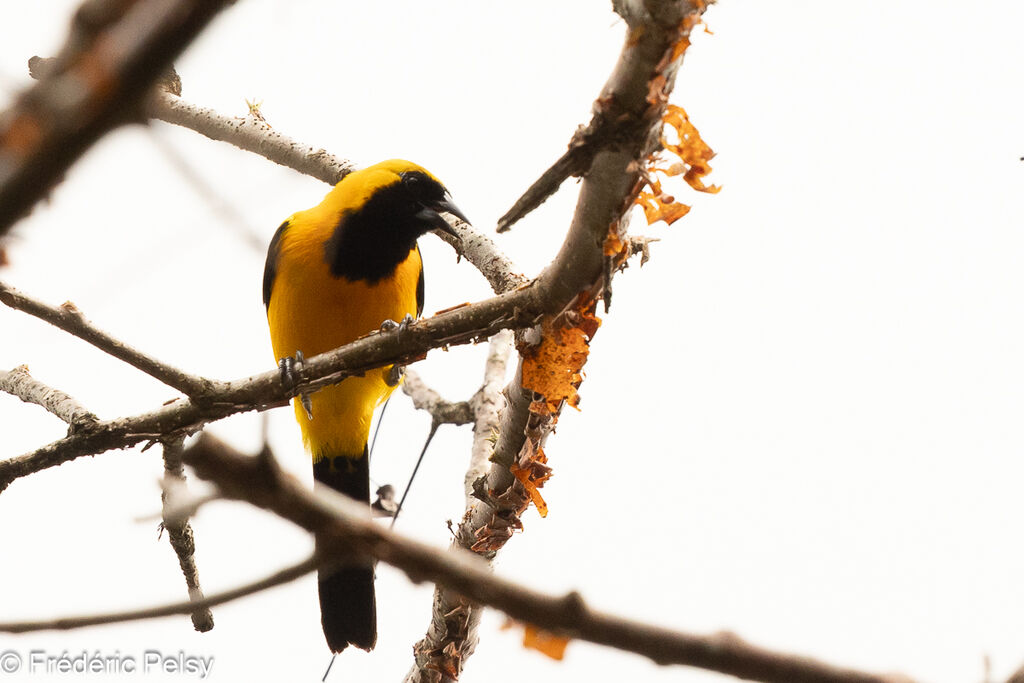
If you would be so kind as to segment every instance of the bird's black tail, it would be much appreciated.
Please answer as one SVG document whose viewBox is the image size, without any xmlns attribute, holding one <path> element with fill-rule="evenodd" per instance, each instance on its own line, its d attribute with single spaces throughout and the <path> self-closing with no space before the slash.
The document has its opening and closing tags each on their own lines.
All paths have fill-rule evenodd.
<svg viewBox="0 0 1024 683">
<path fill-rule="evenodd" d="M 374 570 L 372 561 L 357 560 L 352 564 L 319 570 L 318 577 L 322 627 L 331 652 L 341 652 L 350 644 L 367 651 L 372 650 L 376 643 L 376 612 L 374 582 Z M 314 464 L 314 480 L 361 502 L 369 503 L 369 477 L 367 452 L 365 446 L 362 457 L 325 457 Z"/>
</svg>

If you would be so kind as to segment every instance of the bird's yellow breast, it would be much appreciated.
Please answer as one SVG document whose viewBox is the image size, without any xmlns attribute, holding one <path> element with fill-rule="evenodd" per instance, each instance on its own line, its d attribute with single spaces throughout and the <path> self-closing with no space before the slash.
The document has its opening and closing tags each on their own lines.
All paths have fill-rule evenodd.
<svg viewBox="0 0 1024 683">
<path fill-rule="evenodd" d="M 322 206 L 292 216 L 280 242 L 273 291 L 268 308 L 268 318 L 275 359 L 294 356 L 298 350 L 307 358 L 334 349 L 378 329 L 384 320 L 400 321 L 407 315 L 417 314 L 416 292 L 422 264 L 418 249 L 413 248 L 392 275 L 372 284 L 331 275 L 324 254 L 324 247 L 341 213 Z M 295 411 L 305 443 L 315 462 L 326 456 L 361 457 L 368 438 L 373 412 L 394 390 L 385 381 L 391 366 L 370 371 L 363 377 L 351 377 L 311 395 L 313 420 L 309 419 L 299 400 L 295 400 Z"/>
</svg>

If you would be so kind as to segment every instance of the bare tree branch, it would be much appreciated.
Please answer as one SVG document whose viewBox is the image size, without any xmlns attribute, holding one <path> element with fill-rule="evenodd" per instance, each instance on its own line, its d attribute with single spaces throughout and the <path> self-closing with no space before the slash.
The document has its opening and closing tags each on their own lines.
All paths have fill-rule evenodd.
<svg viewBox="0 0 1024 683">
<path fill-rule="evenodd" d="M 614 122 L 615 144 L 594 147 L 569 231 L 556 258 L 540 275 L 534 285 L 552 294 L 546 314 L 556 316 L 572 302 L 593 301 L 602 290 L 608 293 L 614 266 L 604 247 L 609 237 L 624 238 L 628 212 L 641 186 L 645 161 L 660 145 L 662 118 L 690 32 L 706 6 L 703 0 L 677 0 L 659 3 L 621 2 L 615 6 L 630 28 L 618 63 L 596 102 L 591 129 L 601 130 L 605 121 Z M 539 449 L 558 416 L 531 415 L 532 392 L 522 388 L 523 362 L 521 358 L 514 380 L 505 390 L 506 403 L 488 474 L 475 485 L 479 504 L 471 506 L 458 528 L 454 545 L 473 550 L 489 561 L 520 526 L 519 513 L 527 506 L 527 494 L 509 469 L 525 449 Z M 468 602 L 466 594 L 441 588 L 435 595 L 434 617 L 423 640 L 414 647 L 415 665 L 405 680 L 409 683 L 457 679 L 466 659 L 474 650 L 480 609 Z"/>
<path fill-rule="evenodd" d="M 215 385 L 211 380 L 190 375 L 179 369 L 150 357 L 120 341 L 92 325 L 73 304 L 67 302 L 57 309 L 28 297 L 16 289 L 0 281 L 0 302 L 13 309 L 27 313 L 85 341 L 190 397 L 198 396 Z"/>
<path fill-rule="evenodd" d="M 200 107 L 166 91 L 155 91 L 146 104 L 146 114 L 153 118 L 188 128 L 213 140 L 227 142 L 241 149 L 255 153 L 276 163 L 288 167 L 332 185 L 357 168 L 352 162 L 332 156 L 326 150 L 301 143 L 277 131 L 261 117 L 252 116 L 240 117 L 231 117 L 223 115 L 210 108 Z"/>
<path fill-rule="evenodd" d="M 900 676 L 879 676 L 831 666 L 808 658 L 773 652 L 748 644 L 730 633 L 699 637 L 592 611 L 575 592 L 562 597 L 545 595 L 521 584 L 495 577 L 481 561 L 464 551 L 444 552 L 403 537 L 371 521 L 369 508 L 327 489 L 309 490 L 296 479 L 281 470 L 271 456 L 250 457 L 239 453 L 205 433 L 182 457 L 201 477 L 215 483 L 225 496 L 263 507 L 317 535 L 319 554 L 259 581 L 196 601 L 115 613 L 35 621 L 0 622 L 0 632 L 17 633 L 45 630 L 62 630 L 188 613 L 199 607 L 209 607 L 252 594 L 301 577 L 326 562 L 346 562 L 358 553 L 384 561 L 404 571 L 414 581 L 430 580 L 458 590 L 477 603 L 490 605 L 513 617 L 565 637 L 593 642 L 634 652 L 662 664 L 680 664 L 712 670 L 752 680 L 786 683 L 893 683 L 910 680 Z"/>
<path fill-rule="evenodd" d="M 69 425 L 69 434 L 83 428 L 88 428 L 99 422 L 99 418 L 80 404 L 72 397 L 64 392 L 50 387 L 32 377 L 29 373 L 27 366 L 21 365 L 10 371 L 0 371 L 0 390 L 15 396 L 28 403 L 33 403 L 42 407 Z"/>
<path fill-rule="evenodd" d="M 372 557 L 401 569 L 415 582 L 429 580 L 462 594 L 475 603 L 493 606 L 515 619 L 531 623 L 559 635 L 627 650 L 645 656 L 660 664 L 681 664 L 717 671 L 752 680 L 786 683 L 891 683 L 905 678 L 881 676 L 831 666 L 808 658 L 772 652 L 747 644 L 734 635 L 695 636 L 590 610 L 577 592 L 561 597 L 547 595 L 515 582 L 496 577 L 482 560 L 463 550 L 442 551 L 399 535 L 373 522 L 369 507 L 323 487 L 313 491 L 280 468 L 271 456 L 245 456 L 205 432 L 184 454 L 184 461 L 201 477 L 215 484 L 225 497 L 242 500 L 270 511 L 315 534 L 323 561 L 347 562 L 356 555 Z"/>
<path fill-rule="evenodd" d="M 505 406 L 502 388 L 504 384 L 508 360 L 513 348 L 513 334 L 507 329 L 495 335 L 490 339 L 483 384 L 480 389 L 470 400 L 474 415 L 474 434 L 469 463 L 464 480 L 465 485 L 467 510 L 474 502 L 474 483 L 486 473 L 497 436 L 502 412 Z"/>
<path fill-rule="evenodd" d="M 267 577 L 246 585 L 214 594 L 197 601 L 185 601 L 162 606 L 103 614 L 69 617 L 47 620 L 7 622 L 0 622 L 0 633 L 22 633 L 47 630 L 67 630 L 106 624 L 118 623 L 192 613 L 198 609 L 205 609 L 263 591 L 276 586 L 293 581 L 314 571 L 323 563 L 316 555 L 292 566 L 281 570 Z"/>
<path fill-rule="evenodd" d="M 33 86 L 21 94 L 9 110 L 0 115 L 0 237 L 58 183 L 65 171 L 104 133 L 135 118 L 135 109 L 159 75 L 230 0 L 91 0 L 80 7 L 74 18 L 70 33 L 52 68 Z"/>
<path fill-rule="evenodd" d="M 84 456 L 197 431 L 205 424 L 237 413 L 285 405 L 292 396 L 336 383 L 348 376 L 392 363 L 407 364 L 422 357 L 432 348 L 462 344 L 489 337 L 501 329 L 530 325 L 546 309 L 542 292 L 531 286 L 415 322 L 401 332 L 375 333 L 338 349 L 306 360 L 302 367 L 299 384 L 285 388 L 276 369 L 249 378 L 226 382 L 211 382 L 210 389 L 194 398 L 175 401 L 147 413 L 99 422 L 87 433 L 71 435 L 25 455 L 0 461 L 0 493 L 15 479 Z"/>
<path fill-rule="evenodd" d="M 485 487 L 503 410 L 505 415 L 519 414 L 507 406 L 502 387 L 513 342 L 513 334 L 507 329 L 491 338 L 483 385 L 471 400 L 475 416 L 474 433 L 470 461 L 464 480 L 466 495 L 466 515 L 456 533 L 466 534 L 466 521 L 479 503 L 480 489 Z M 457 637 L 461 648 L 457 661 L 461 662 L 473 652 L 478 638 L 478 628 L 482 610 L 472 606 L 463 594 L 450 590 L 447 586 L 437 585 L 432 602 L 431 619 L 425 636 L 414 647 L 416 662 L 405 680 L 416 680 L 424 671 L 419 662 L 448 661 L 453 657 L 451 642 Z M 457 536 L 452 545 L 452 551 L 460 552 L 471 548 L 475 540 Z M 428 675 L 432 676 L 437 672 L 428 668 Z M 518 376 L 512 384 L 519 382 Z"/>
<path fill-rule="evenodd" d="M 495 293 L 504 293 L 525 285 L 529 282 L 514 263 L 501 251 L 490 237 L 473 229 L 469 224 L 457 219 L 449 222 L 459 237 L 459 241 L 442 231 L 433 231 L 435 235 L 451 245 L 456 251 L 478 269 L 487 280 Z"/>
<path fill-rule="evenodd" d="M 183 437 L 165 440 L 163 445 L 164 475 L 164 484 L 161 498 L 163 513 L 162 528 L 167 531 L 169 542 L 177 557 L 187 585 L 189 598 L 194 603 L 201 603 L 205 598 L 200 583 L 195 558 L 195 545 L 193 532 L 187 516 L 169 514 L 168 492 L 174 485 L 182 489 L 185 485 L 185 476 L 182 461 Z M 213 615 L 208 606 L 196 607 L 190 616 L 195 630 L 206 633 L 214 627 Z"/>
<path fill-rule="evenodd" d="M 260 116 L 228 117 L 211 109 L 195 105 L 170 92 L 157 91 L 149 101 L 146 112 L 150 117 L 188 128 L 212 139 L 225 141 L 241 149 L 258 154 L 274 162 L 333 185 L 357 167 L 351 162 L 331 155 L 326 150 L 299 142 L 275 130 Z M 459 239 L 438 231 L 436 235 L 450 244 L 485 276 L 495 293 L 503 293 L 526 284 L 527 280 L 520 271 L 489 237 L 476 231 L 469 224 L 456 220 L 451 224 Z"/>
</svg>

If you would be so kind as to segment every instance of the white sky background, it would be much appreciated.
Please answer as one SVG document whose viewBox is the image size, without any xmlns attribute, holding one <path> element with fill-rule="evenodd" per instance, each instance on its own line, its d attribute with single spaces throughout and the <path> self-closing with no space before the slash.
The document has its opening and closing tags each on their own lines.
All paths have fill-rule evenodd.
<svg viewBox="0 0 1024 683">
<path fill-rule="evenodd" d="M 616 278 L 614 304 L 592 347 L 580 414 L 567 410 L 547 450 L 556 474 L 543 491 L 552 511 L 544 521 L 532 509 L 499 559 L 500 574 L 552 592 L 578 588 L 594 606 L 693 632 L 729 629 L 756 643 L 875 671 L 900 670 L 923 681 L 980 681 L 985 653 L 1002 679 L 1024 659 L 1024 512 L 1020 503 L 1024 368 L 1021 122 L 1024 4 L 893 1 L 869 7 L 819 2 L 726 0 L 705 15 L 715 36 L 696 34 L 674 94 L 717 153 L 712 180 L 725 186 L 717 197 L 676 190 L 695 209 L 671 228 L 633 223 L 633 231 L 661 238 L 648 265 Z M 275 129 L 364 165 L 396 155 L 418 161 L 443 179 L 464 211 L 484 232 L 564 149 L 616 61 L 624 30 L 606 2 L 291 3 L 245 0 L 223 15 L 177 63 L 189 101 L 240 116 L 254 99 Z M 229 379 L 273 367 L 260 291 L 263 257 L 236 237 L 237 223 L 199 197 L 153 140 L 175 147 L 213 193 L 265 242 L 288 214 L 318 203 L 328 187 L 231 147 L 160 123 L 117 133 L 95 147 L 10 239 L 3 280 L 54 305 L 71 298 L 95 323 L 143 350 L 195 373 Z M 186 592 L 173 553 L 145 516 L 159 511 L 160 452 L 135 450 L 86 458 L 14 483 L 0 497 L 0 620 L 78 614 L 181 600 Z M 215 657 L 214 680 L 317 680 L 327 662 L 312 576 L 267 594 L 215 609 L 215 631 L 196 635 L 185 617 L 72 632 L 0 637 L 0 649 L 141 654 L 146 648 Z M 36 377 L 69 392 L 102 417 L 139 413 L 171 397 L 174 392 L 35 319 L 0 309 L 0 368 L 27 363 Z M 212 593 L 302 559 L 312 543 L 289 526 L 241 505 L 214 504 L 193 520 L 203 587 Z M 560 665 L 522 648 L 490 613 L 464 680 L 722 680 L 577 642 Z M 428 623 L 431 590 L 384 566 L 378 573 L 378 650 L 340 657 L 331 680 L 400 680 Z M 398 528 L 445 547 L 447 520 L 459 517 L 470 430 L 445 427 L 432 448 Z M 75 2 L 51 0 L 3 12 L 0 77 L 5 102 L 27 81 L 26 58 L 56 52 Z M 564 235 L 576 196 L 571 184 L 498 242 L 532 276 L 550 259 Z M 405 482 L 429 422 L 399 396 L 389 408 L 372 473 L 377 481 Z M 428 312 L 488 295 L 482 278 L 436 239 L 424 238 Z M 34 406 L 0 395 L 0 457 L 15 456 L 62 436 L 63 424 Z M 485 346 L 434 353 L 416 369 L 450 398 L 467 397 L 480 383 Z M 289 409 L 272 413 L 273 445 L 288 468 L 311 479 Z M 259 418 L 247 414 L 210 427 L 245 450 L 258 447 Z"/>
</svg>

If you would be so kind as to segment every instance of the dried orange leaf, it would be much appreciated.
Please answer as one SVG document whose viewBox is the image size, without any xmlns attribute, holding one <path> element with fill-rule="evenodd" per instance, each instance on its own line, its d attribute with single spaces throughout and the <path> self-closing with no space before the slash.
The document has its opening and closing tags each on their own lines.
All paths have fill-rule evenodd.
<svg viewBox="0 0 1024 683">
<path fill-rule="evenodd" d="M 564 654 L 569 641 L 567 638 L 545 631 L 527 623 L 524 630 L 523 645 L 527 648 L 534 649 L 553 659 L 560 661 L 564 658 Z"/>
</svg>

